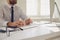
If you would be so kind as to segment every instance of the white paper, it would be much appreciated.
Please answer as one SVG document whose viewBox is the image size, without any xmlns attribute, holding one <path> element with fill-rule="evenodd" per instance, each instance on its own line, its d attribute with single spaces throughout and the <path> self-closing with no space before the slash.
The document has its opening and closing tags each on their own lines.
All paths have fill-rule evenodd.
<svg viewBox="0 0 60 40">
<path fill-rule="evenodd" d="M 35 22 L 31 23 L 30 25 L 27 25 L 20 28 L 24 29 L 28 29 L 32 28 L 37 27 L 41 24 L 37 22 Z"/>
</svg>

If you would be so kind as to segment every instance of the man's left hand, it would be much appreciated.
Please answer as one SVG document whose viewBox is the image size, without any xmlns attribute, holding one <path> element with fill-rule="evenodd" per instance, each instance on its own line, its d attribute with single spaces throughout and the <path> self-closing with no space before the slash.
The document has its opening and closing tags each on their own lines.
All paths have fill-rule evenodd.
<svg viewBox="0 0 60 40">
<path fill-rule="evenodd" d="M 28 25 L 33 22 L 32 21 L 30 18 L 25 20 L 25 25 Z"/>
</svg>

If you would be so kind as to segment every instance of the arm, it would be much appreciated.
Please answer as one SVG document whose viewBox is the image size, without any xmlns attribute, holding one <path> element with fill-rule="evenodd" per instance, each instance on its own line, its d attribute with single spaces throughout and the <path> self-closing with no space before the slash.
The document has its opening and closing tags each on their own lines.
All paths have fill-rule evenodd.
<svg viewBox="0 0 60 40">
<path fill-rule="evenodd" d="M 19 15 L 20 19 L 24 20 L 27 19 L 27 16 L 19 6 L 18 5 L 18 10 L 20 17 Z"/>
<path fill-rule="evenodd" d="M 28 18 L 26 15 L 26 13 L 25 15 L 21 9 L 20 12 L 21 13 L 20 18 L 24 20 L 25 21 L 25 25 L 30 25 L 28 24 L 32 23 L 32 19 Z"/>
<path fill-rule="evenodd" d="M 4 16 L 3 12 L 4 14 L 2 7 L 0 7 L 0 26 L 7 26 L 7 22 L 9 21 L 5 21 L 3 16 Z"/>
</svg>

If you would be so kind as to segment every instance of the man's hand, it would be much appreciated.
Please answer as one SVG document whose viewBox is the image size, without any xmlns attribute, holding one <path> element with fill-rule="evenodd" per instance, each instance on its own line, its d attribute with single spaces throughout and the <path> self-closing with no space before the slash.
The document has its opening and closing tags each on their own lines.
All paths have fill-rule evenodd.
<svg viewBox="0 0 60 40">
<path fill-rule="evenodd" d="M 20 25 L 20 27 L 25 25 L 24 21 L 20 20 L 22 21 L 17 21 L 15 22 L 19 25 L 16 25 L 19 27 Z"/>
<path fill-rule="evenodd" d="M 8 21 L 7 26 L 16 26 L 19 25 L 15 22 L 9 22 Z"/>
<path fill-rule="evenodd" d="M 15 22 L 9 22 L 8 21 L 7 26 L 15 27 L 13 26 L 18 27 L 24 26 L 25 23 L 22 21 L 17 21 Z"/>
<path fill-rule="evenodd" d="M 33 22 L 32 21 L 29 17 L 29 19 L 25 20 L 25 24 L 28 25 Z"/>
<path fill-rule="evenodd" d="M 32 21 L 31 19 L 27 19 L 24 21 L 20 20 L 13 22 L 9 22 L 8 21 L 7 26 L 12 26 L 21 27 L 25 25 L 28 25 L 33 22 Z"/>
</svg>

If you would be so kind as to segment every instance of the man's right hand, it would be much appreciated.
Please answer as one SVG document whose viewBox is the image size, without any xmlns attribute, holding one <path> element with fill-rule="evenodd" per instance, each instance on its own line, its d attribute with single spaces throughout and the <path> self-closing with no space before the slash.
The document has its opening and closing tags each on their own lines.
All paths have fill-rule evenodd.
<svg viewBox="0 0 60 40">
<path fill-rule="evenodd" d="M 8 21 L 7 26 L 16 26 L 19 25 L 15 22 L 9 22 Z"/>
<path fill-rule="evenodd" d="M 7 26 L 15 27 L 13 26 L 18 27 L 24 26 L 25 22 L 24 24 L 24 21 L 17 21 L 13 22 L 9 22 L 8 21 Z"/>
</svg>

